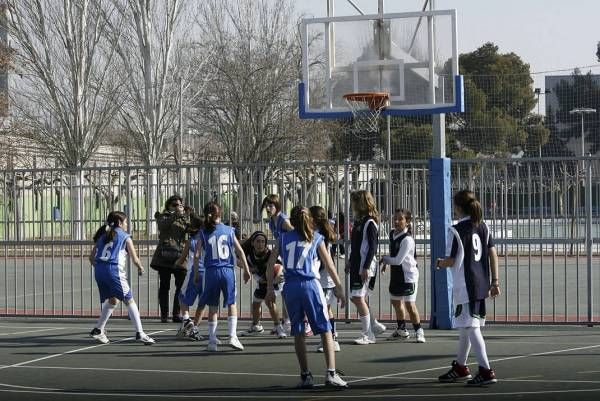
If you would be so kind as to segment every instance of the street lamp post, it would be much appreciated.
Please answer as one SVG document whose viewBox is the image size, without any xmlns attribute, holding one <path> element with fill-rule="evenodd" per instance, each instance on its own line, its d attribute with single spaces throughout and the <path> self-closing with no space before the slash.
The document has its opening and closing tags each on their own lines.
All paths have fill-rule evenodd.
<svg viewBox="0 0 600 401">
<path fill-rule="evenodd" d="M 581 156 L 583 157 L 585 154 L 585 150 L 584 119 L 584 115 L 587 114 L 591 114 L 596 113 L 596 109 L 592 108 L 588 108 L 582 107 L 584 108 L 576 108 L 569 111 L 569 114 L 573 115 L 578 114 L 581 116 Z"/>
</svg>

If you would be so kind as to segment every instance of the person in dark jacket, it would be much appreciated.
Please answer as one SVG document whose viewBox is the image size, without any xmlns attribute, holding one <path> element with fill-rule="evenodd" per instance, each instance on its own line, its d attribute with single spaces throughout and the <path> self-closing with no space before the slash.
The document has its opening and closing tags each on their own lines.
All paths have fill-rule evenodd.
<svg viewBox="0 0 600 401">
<path fill-rule="evenodd" d="M 189 213 L 185 211 L 182 198 L 177 195 L 173 195 L 166 200 L 164 210 L 155 214 L 155 218 L 158 226 L 159 236 L 159 243 L 154 253 L 150 266 L 159 273 L 159 290 L 158 295 L 162 322 L 166 323 L 168 319 L 169 307 L 169 294 L 171 283 L 171 276 L 175 276 L 175 292 L 173 301 L 172 318 L 173 322 L 181 322 L 179 300 L 182 285 L 185 279 L 187 270 L 185 266 L 176 265 L 176 261 L 181 257 L 185 242 L 186 234 L 189 224 Z"/>
</svg>

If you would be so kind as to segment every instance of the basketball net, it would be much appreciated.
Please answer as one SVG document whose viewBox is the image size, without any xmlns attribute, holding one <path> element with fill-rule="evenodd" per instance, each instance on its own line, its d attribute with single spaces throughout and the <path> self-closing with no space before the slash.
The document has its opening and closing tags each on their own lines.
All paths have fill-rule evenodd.
<svg viewBox="0 0 600 401">
<path fill-rule="evenodd" d="M 350 130 L 356 135 L 375 133 L 379 132 L 379 118 L 381 111 L 385 109 L 389 102 L 389 93 L 381 92 L 370 92 L 368 93 L 351 93 L 343 96 L 353 115 L 353 126 Z"/>
</svg>

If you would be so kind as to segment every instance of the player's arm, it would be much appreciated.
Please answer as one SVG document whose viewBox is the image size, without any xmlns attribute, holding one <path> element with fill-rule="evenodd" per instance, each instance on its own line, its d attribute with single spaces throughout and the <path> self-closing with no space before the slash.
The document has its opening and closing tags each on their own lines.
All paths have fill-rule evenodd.
<svg viewBox="0 0 600 401">
<path fill-rule="evenodd" d="M 194 278 L 194 284 L 198 284 L 200 280 L 199 271 L 199 263 L 203 248 L 203 244 L 202 237 L 200 237 L 199 239 L 198 237 L 196 248 L 194 254 L 193 266 L 192 266 L 194 274 L 193 276 Z"/>
<path fill-rule="evenodd" d="M 144 269 L 138 256 L 132 241 L 131 238 L 127 238 L 126 243 L 126 247 L 127 251 L 138 270 L 138 274 L 141 275 L 144 273 Z"/>
<path fill-rule="evenodd" d="M 248 264 L 247 262 L 245 253 L 239 242 L 235 236 L 233 236 L 234 249 L 238 258 L 238 266 L 241 262 L 241 267 L 244 271 L 244 283 L 247 283 L 251 277 Z"/>
<path fill-rule="evenodd" d="M 490 294 L 492 298 L 497 296 L 501 293 L 499 281 L 498 268 L 498 258 L 497 253 L 495 247 L 492 247 L 488 249 L 489 260 L 491 279 L 490 290 Z"/>
<path fill-rule="evenodd" d="M 92 248 L 88 258 L 90 263 L 93 266 L 91 267 L 95 267 L 95 257 L 97 250 L 97 248 L 95 244 Z"/>
<path fill-rule="evenodd" d="M 458 241 L 460 241 L 460 238 L 454 229 L 450 228 L 448 232 L 448 238 L 446 246 L 446 256 L 442 258 L 437 258 L 435 265 L 436 269 L 446 268 L 450 268 L 454 266 L 455 260 L 458 250 Z"/>
<path fill-rule="evenodd" d="M 404 260 L 411 252 L 414 253 L 414 247 L 415 245 L 413 237 L 408 236 L 400 243 L 400 248 L 396 256 L 392 257 L 393 256 L 383 256 L 379 262 L 388 265 L 393 265 L 400 266 Z"/>
<path fill-rule="evenodd" d="M 267 263 L 266 275 L 267 283 L 267 293 L 265 299 L 265 301 L 269 300 L 275 302 L 274 283 L 274 266 L 276 262 L 279 255 L 279 243 L 276 243 L 275 247 L 272 250 Z"/>
<path fill-rule="evenodd" d="M 325 266 L 327 272 L 335 284 L 334 292 L 335 296 L 339 299 L 341 308 L 345 307 L 346 298 L 345 293 L 342 287 L 341 281 L 338 275 L 333 262 L 329 253 L 323 241 L 321 241 L 318 246 L 317 251 L 321 261 Z"/>
<path fill-rule="evenodd" d="M 291 225 L 291 224 L 290 220 L 286 218 L 283 222 L 281 228 L 282 226 L 282 230 L 286 232 L 291 231 L 295 228 Z"/>
<path fill-rule="evenodd" d="M 378 237 L 377 230 L 374 223 L 370 224 L 366 223 L 367 224 L 365 236 L 367 238 L 363 238 L 363 240 L 366 240 L 368 245 L 368 250 L 365 258 L 365 262 L 363 266 L 361 266 L 360 273 L 362 277 L 363 281 L 368 280 L 369 274 L 369 269 L 374 258 L 377 246 Z"/>
</svg>

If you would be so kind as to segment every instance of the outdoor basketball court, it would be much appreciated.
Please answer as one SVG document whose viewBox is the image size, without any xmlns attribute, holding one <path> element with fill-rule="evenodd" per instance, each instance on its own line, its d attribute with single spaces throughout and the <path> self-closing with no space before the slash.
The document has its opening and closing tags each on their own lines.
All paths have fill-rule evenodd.
<svg viewBox="0 0 600 401">
<path fill-rule="evenodd" d="M 351 387 L 343 391 L 318 386 L 312 390 L 295 390 L 299 372 L 292 339 L 278 340 L 267 334 L 257 337 L 241 339 L 246 348 L 241 353 L 222 345 L 217 353 L 204 352 L 206 343 L 175 339 L 176 325 L 146 321 L 144 327 L 158 342 L 152 347 L 133 342 L 130 321 L 122 319 L 111 319 L 107 327 L 112 343 L 102 346 L 87 336 L 94 321 L 87 319 L 78 320 L 14 318 L 2 318 L 0 322 L 0 391 L 2 400 L 127 399 L 304 399 L 309 400 L 359 398 L 388 399 L 456 398 L 502 400 L 510 398 L 548 400 L 570 399 L 587 400 L 600 400 L 600 329 L 596 327 L 568 326 L 487 326 L 484 331 L 490 359 L 499 379 L 499 383 L 483 388 L 466 387 L 462 384 L 443 384 L 436 381 L 437 376 L 445 372 L 454 356 L 457 344 L 457 331 L 426 330 L 428 343 L 386 342 L 386 332 L 377 344 L 365 347 L 352 344 L 352 339 L 358 335 L 358 326 L 354 324 L 339 324 L 342 351 L 337 354 L 337 363 Z M 309 343 L 309 362 L 317 383 L 323 383 L 324 364 L 323 355 L 313 352 L 318 339 L 311 336 Z M 219 334 L 225 335 L 226 322 L 220 321 Z M 473 370 L 477 362 L 471 353 L 470 365 Z M 245 329 L 248 322 L 242 321 L 238 328 Z"/>
</svg>

